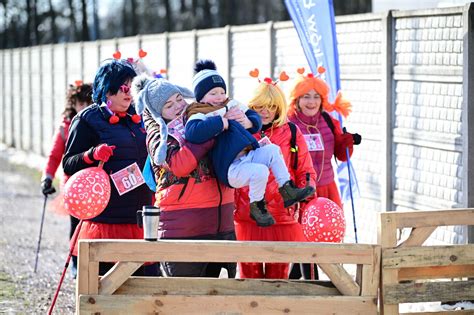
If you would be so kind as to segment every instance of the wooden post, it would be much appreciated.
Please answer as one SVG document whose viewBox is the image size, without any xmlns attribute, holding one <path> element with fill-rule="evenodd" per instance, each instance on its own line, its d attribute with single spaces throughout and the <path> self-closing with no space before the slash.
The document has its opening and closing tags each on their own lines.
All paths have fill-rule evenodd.
<svg viewBox="0 0 474 315">
<path fill-rule="evenodd" d="M 91 253 L 90 242 L 85 242 L 79 241 L 78 244 L 79 249 L 78 254 L 78 272 L 76 282 L 76 313 L 80 314 L 79 313 L 79 296 L 83 294 L 85 295 L 98 294 L 99 278 L 99 262 L 91 262 L 90 259 Z"/>
<path fill-rule="evenodd" d="M 382 255 L 385 248 L 391 247 L 395 247 L 397 243 L 397 239 L 396 237 L 397 231 L 397 227 L 394 215 L 390 217 L 390 213 L 381 213 L 378 228 L 379 228 L 378 235 L 378 242 L 382 247 Z M 389 284 L 398 284 L 398 270 L 394 269 L 385 269 L 381 268 L 380 298 L 380 314 L 384 315 L 394 315 L 399 313 L 398 304 L 394 305 L 385 304 L 383 300 L 383 286 Z"/>
</svg>

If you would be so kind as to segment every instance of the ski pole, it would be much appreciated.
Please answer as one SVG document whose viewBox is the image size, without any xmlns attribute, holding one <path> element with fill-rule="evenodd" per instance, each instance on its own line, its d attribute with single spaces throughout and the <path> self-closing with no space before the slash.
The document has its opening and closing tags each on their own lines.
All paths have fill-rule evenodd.
<svg viewBox="0 0 474 315">
<path fill-rule="evenodd" d="M 35 260 L 34 271 L 36 274 L 37 270 L 37 267 L 39 254 L 41 241 L 42 235 L 42 231 L 44 222 L 45 212 L 48 195 L 46 193 L 44 196 L 44 202 L 42 212 L 41 221 L 40 225 L 39 236 L 37 244 L 36 255 Z"/>
</svg>

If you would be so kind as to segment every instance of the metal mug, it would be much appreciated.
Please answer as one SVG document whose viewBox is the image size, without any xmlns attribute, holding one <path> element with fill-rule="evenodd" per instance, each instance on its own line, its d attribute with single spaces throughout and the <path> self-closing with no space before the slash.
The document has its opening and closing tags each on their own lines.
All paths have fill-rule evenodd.
<svg viewBox="0 0 474 315">
<path fill-rule="evenodd" d="M 147 241 L 156 241 L 158 238 L 158 231 L 160 215 L 160 209 L 154 206 L 143 206 L 143 209 L 137 211 L 137 223 L 139 227 L 143 227 L 144 233 L 144 239 Z"/>
</svg>

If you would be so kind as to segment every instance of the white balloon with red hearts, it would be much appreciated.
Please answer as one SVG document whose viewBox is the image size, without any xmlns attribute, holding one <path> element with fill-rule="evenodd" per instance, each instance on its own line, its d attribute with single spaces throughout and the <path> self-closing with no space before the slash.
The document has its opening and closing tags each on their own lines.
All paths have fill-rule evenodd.
<svg viewBox="0 0 474 315">
<path fill-rule="evenodd" d="M 315 242 L 332 242 L 339 243 L 344 239 L 346 224 L 343 210 L 335 203 L 331 200 L 323 197 L 319 197 L 314 199 L 308 203 L 303 211 L 302 219 L 301 221 L 304 234 L 308 241 Z"/>
<path fill-rule="evenodd" d="M 91 167 L 79 171 L 69 178 L 64 187 L 64 205 L 69 214 L 79 219 L 84 220 L 93 218 L 99 215 L 106 207 L 110 198 L 111 189 L 109 177 L 105 171 L 99 167 Z"/>
</svg>

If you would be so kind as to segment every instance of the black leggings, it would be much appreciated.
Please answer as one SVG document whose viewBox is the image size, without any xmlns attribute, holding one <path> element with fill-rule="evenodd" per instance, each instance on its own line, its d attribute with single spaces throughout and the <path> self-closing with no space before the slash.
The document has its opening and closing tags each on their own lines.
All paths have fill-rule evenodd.
<svg viewBox="0 0 474 315">
<path fill-rule="evenodd" d="M 307 264 L 295 263 L 290 273 L 289 278 L 290 279 L 300 279 L 302 275 L 305 280 L 310 280 L 311 278 L 311 269 L 310 264 Z M 318 265 L 314 264 L 314 273 L 315 279 L 313 280 L 318 280 L 319 278 L 317 266 Z"/>
</svg>

